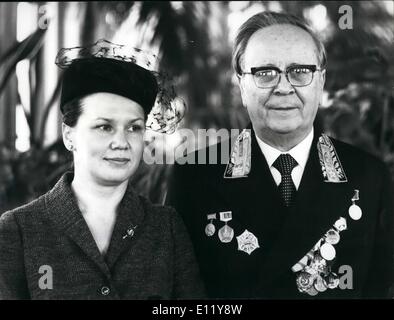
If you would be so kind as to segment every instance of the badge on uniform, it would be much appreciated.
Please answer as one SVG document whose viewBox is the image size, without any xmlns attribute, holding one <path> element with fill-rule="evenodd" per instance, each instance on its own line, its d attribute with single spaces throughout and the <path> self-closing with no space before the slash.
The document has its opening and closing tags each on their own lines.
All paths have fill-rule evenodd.
<svg viewBox="0 0 394 320">
<path fill-rule="evenodd" d="M 219 229 L 218 234 L 220 241 L 224 243 L 230 243 L 234 236 L 234 231 L 231 227 L 227 225 L 227 222 L 232 220 L 232 212 L 230 211 L 226 211 L 224 212 L 220 212 L 220 221 L 226 222 L 225 223 L 225 225 L 221 228 Z"/>
<path fill-rule="evenodd" d="M 347 178 L 344 170 L 337 154 L 334 146 L 332 142 L 328 136 L 323 133 L 319 138 L 317 145 L 318 152 L 320 164 L 321 166 L 324 179 L 325 182 L 338 183 L 347 182 Z"/>
<path fill-rule="evenodd" d="M 252 233 L 245 229 L 245 231 L 240 235 L 235 238 L 237 238 L 238 246 L 238 250 L 246 252 L 249 256 L 255 249 L 259 248 L 259 245 L 257 237 Z"/>
<path fill-rule="evenodd" d="M 338 244 L 340 240 L 340 232 L 341 232 L 347 229 L 347 225 L 346 218 L 340 217 L 334 224 L 305 256 L 290 269 L 297 274 L 296 280 L 296 284 L 299 291 L 313 296 L 319 293 L 327 290 L 327 288 L 334 289 L 338 287 L 339 283 L 339 276 L 330 270 L 336 256 L 336 251 L 334 245 Z M 351 200 L 352 204 L 349 208 L 348 212 L 350 217 L 354 220 L 358 220 L 361 218 L 362 214 L 361 208 L 355 204 L 355 200 L 359 200 L 359 190 L 354 190 L 354 195 Z"/>
<path fill-rule="evenodd" d="M 354 220 L 359 220 L 362 216 L 362 212 L 361 208 L 357 205 L 356 206 L 355 201 L 359 200 L 359 190 L 354 190 L 354 195 L 351 200 L 352 201 L 352 205 L 349 207 L 348 212 L 350 217 Z"/>
<path fill-rule="evenodd" d="M 214 234 L 216 230 L 214 223 L 213 225 L 213 220 L 216 219 L 216 213 L 212 214 L 208 214 L 207 216 L 207 219 L 211 221 L 206 225 L 205 230 L 206 235 L 209 237 L 213 235 L 215 235 Z"/>
<path fill-rule="evenodd" d="M 247 177 L 250 171 L 251 167 L 251 134 L 250 129 L 244 129 L 238 136 L 232 148 L 231 155 L 228 163 L 225 170 L 224 174 L 224 178 L 238 178 Z"/>
</svg>

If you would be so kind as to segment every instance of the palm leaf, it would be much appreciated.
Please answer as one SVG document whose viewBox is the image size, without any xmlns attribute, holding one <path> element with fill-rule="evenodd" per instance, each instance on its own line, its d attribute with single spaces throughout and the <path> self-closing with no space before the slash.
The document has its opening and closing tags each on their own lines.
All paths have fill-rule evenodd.
<svg viewBox="0 0 394 320">
<path fill-rule="evenodd" d="M 42 46 L 45 33 L 47 29 L 40 29 L 39 27 L 36 31 L 21 42 L 15 45 L 3 55 L 2 60 L 0 60 L 0 68 L 2 65 L 6 65 L 5 70 L 3 73 L 3 76 L 0 81 L 0 95 L 1 95 L 8 82 L 9 79 L 15 71 L 16 64 L 20 61 L 26 59 L 33 59 L 36 57 L 39 50 Z M 10 60 L 7 65 L 7 60 Z"/>
<path fill-rule="evenodd" d="M 50 111 L 60 93 L 61 89 L 62 79 L 63 78 L 62 73 L 57 80 L 57 84 L 51 97 L 45 107 L 43 113 L 41 125 L 39 138 L 38 140 L 41 144 L 44 140 L 45 130 L 47 122 L 47 120 Z"/>
</svg>

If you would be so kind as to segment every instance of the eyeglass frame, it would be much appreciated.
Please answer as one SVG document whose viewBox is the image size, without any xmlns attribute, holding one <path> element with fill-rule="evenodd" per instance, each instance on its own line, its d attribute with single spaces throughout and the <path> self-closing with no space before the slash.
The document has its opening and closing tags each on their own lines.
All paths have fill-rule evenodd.
<svg viewBox="0 0 394 320">
<path fill-rule="evenodd" d="M 316 65 L 300 65 L 296 64 L 288 66 L 284 71 L 279 68 L 275 66 L 271 66 L 253 67 L 251 68 L 251 72 L 242 72 L 242 74 L 240 75 L 249 74 L 253 75 L 253 79 L 257 88 L 273 88 L 277 86 L 280 82 L 282 73 L 285 73 L 286 78 L 289 83 L 294 87 L 304 87 L 309 85 L 312 83 L 314 74 L 317 71 L 321 71 L 326 69 L 324 68 L 319 68 L 318 69 Z M 288 73 L 290 68 L 306 68 L 311 69 L 312 73 L 312 76 L 311 80 L 308 84 L 302 85 L 295 85 L 291 83 L 288 77 Z M 257 86 L 254 75 L 259 71 L 263 71 L 265 70 L 275 70 L 277 71 L 279 75 L 277 83 L 274 85 L 266 87 Z"/>
</svg>

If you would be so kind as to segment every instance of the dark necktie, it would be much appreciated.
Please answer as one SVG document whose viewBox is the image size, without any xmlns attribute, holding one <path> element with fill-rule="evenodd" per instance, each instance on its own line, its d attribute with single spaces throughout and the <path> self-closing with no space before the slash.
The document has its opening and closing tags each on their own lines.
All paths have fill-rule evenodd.
<svg viewBox="0 0 394 320">
<path fill-rule="evenodd" d="M 298 165 L 297 161 L 289 154 L 282 154 L 274 161 L 273 166 L 281 173 L 281 181 L 278 187 L 286 207 L 289 207 L 294 204 L 296 192 L 296 188 L 292 179 L 291 174 L 292 170 Z"/>
</svg>

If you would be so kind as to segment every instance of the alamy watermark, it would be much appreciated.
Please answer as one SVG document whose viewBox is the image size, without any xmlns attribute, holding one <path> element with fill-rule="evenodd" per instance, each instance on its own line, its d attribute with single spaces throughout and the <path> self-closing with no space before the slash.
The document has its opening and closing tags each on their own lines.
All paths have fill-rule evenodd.
<svg viewBox="0 0 394 320">
<path fill-rule="evenodd" d="M 50 5 L 40 5 L 38 9 L 38 14 L 39 18 L 38 19 L 38 27 L 43 30 L 47 29 L 49 25 L 50 20 L 54 17 L 54 10 L 52 6 Z"/>
<path fill-rule="evenodd" d="M 338 21 L 338 25 L 341 30 L 349 29 L 353 29 L 353 11 L 351 6 L 349 5 L 341 5 L 338 10 L 338 14 L 342 14 L 339 19 Z"/>
<path fill-rule="evenodd" d="M 351 266 L 347 265 L 341 265 L 338 270 L 338 273 L 341 275 L 339 279 L 339 283 L 338 287 L 343 290 L 346 289 L 353 289 L 353 270 Z"/>
<path fill-rule="evenodd" d="M 181 140 L 180 144 L 173 148 L 166 148 L 166 139 L 161 140 L 157 139 L 151 141 L 146 145 L 143 156 L 143 160 L 147 165 L 156 164 L 172 164 L 176 163 L 181 164 L 227 164 L 229 160 L 230 152 L 233 145 L 241 130 L 237 129 L 233 129 L 229 130 L 225 129 L 199 129 L 195 131 L 185 128 L 176 131 L 176 134 L 180 136 Z M 220 148 L 218 144 L 220 141 Z"/>
<path fill-rule="evenodd" d="M 53 271 L 51 266 L 47 265 L 42 265 L 37 272 L 43 276 L 40 276 L 38 283 L 39 288 L 42 290 L 52 290 L 53 288 Z"/>
</svg>

